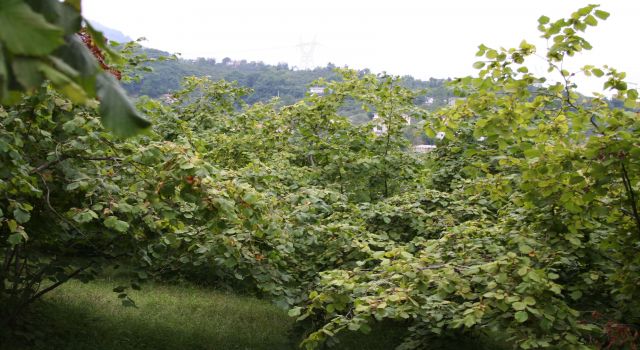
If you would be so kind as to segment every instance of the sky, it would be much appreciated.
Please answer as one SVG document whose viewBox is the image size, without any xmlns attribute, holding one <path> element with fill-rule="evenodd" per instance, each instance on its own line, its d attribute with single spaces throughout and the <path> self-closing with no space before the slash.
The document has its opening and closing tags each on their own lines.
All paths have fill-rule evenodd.
<svg viewBox="0 0 640 350">
<path fill-rule="evenodd" d="M 181 54 L 183 58 L 209 57 L 219 60 L 227 56 L 235 60 L 261 61 L 271 64 L 283 62 L 295 67 L 324 66 L 329 62 L 336 65 L 400 75 L 410 75 L 421 79 L 465 76 L 474 73 L 473 65 L 478 44 L 484 44 L 491 47 L 515 47 L 524 39 L 538 47 L 538 52 L 543 54 L 546 44 L 537 30 L 537 20 L 542 14 L 554 19 L 570 16 L 573 11 L 595 1 L 563 0 L 399 0 L 389 1 L 367 0 L 232 0 L 222 1 L 186 0 L 83 0 L 84 17 L 122 32 L 133 38 L 146 37 L 145 46 Z M 640 46 L 637 41 L 640 30 L 640 0 L 600 0 L 601 9 L 611 13 L 609 19 L 588 30 L 585 37 L 595 48 L 572 59 L 566 67 L 575 70 L 586 64 L 602 65 L 607 64 L 627 73 L 631 87 L 640 82 Z M 588 81 L 580 78 L 577 82 L 582 92 L 600 91 L 603 81 Z M 547 68 L 541 58 L 534 58 L 530 65 L 536 73 L 542 74 Z"/>
</svg>

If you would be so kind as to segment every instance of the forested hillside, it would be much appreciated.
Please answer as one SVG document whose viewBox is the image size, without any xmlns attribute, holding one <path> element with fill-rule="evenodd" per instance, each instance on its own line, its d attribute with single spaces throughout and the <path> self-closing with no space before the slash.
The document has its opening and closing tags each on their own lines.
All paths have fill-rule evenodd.
<svg viewBox="0 0 640 350">
<path fill-rule="evenodd" d="M 247 103 L 266 102 L 275 97 L 279 97 L 282 104 L 291 104 L 304 97 L 310 85 L 317 79 L 332 80 L 338 79 L 339 75 L 335 73 L 335 65 L 329 64 L 325 67 L 318 67 L 312 70 L 300 70 L 290 67 L 286 64 L 270 65 L 260 62 L 249 62 L 242 60 L 203 58 L 192 60 L 178 58 L 171 60 L 149 63 L 154 72 L 147 74 L 138 82 L 129 83 L 125 85 L 126 91 L 135 96 L 146 95 L 152 97 L 159 97 L 164 94 L 179 90 L 182 79 L 187 76 L 206 76 L 213 80 L 237 81 L 241 86 L 251 88 L 253 92 L 245 98 Z M 436 108 L 446 105 L 453 96 L 452 90 L 447 88 L 444 84 L 451 79 L 437 79 L 433 78 L 428 81 L 424 81 L 405 75 L 402 79 L 402 85 L 411 89 L 424 90 L 424 94 L 417 96 L 416 104 L 425 104 L 428 97 L 434 98 L 425 107 Z M 141 47 L 140 51 L 149 57 L 170 56 L 169 53 Z M 361 73 L 370 73 L 368 69 L 363 69 Z"/>
</svg>

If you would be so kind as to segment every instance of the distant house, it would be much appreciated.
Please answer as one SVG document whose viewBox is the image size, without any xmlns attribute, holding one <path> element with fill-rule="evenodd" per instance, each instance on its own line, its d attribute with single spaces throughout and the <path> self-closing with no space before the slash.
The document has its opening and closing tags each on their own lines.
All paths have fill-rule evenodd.
<svg viewBox="0 0 640 350">
<path fill-rule="evenodd" d="M 374 122 L 373 132 L 378 136 L 380 136 L 386 133 L 388 129 L 386 125 L 382 119 L 381 119 L 377 113 L 374 113 L 372 121 Z M 404 120 L 405 118 L 406 125 L 411 125 L 411 117 L 407 115 L 403 115 Z"/>
<path fill-rule="evenodd" d="M 375 135 L 380 136 L 386 133 L 387 132 L 387 128 L 386 124 L 382 121 L 377 113 L 373 115 L 373 121 L 375 124 L 373 128 L 373 133 L 374 131 Z"/>
<path fill-rule="evenodd" d="M 464 98 L 456 97 L 449 97 L 447 103 L 450 106 L 455 106 L 456 102 L 459 100 L 463 101 L 465 100 Z"/>
<path fill-rule="evenodd" d="M 413 146 L 413 148 L 414 152 L 419 153 L 426 153 L 436 149 L 438 147 L 434 145 L 429 145 L 423 144 L 421 145 L 417 145 Z"/>
<path fill-rule="evenodd" d="M 177 100 L 172 94 L 168 93 L 160 96 L 160 100 L 166 104 L 172 104 L 176 102 L 177 102 Z"/>
<path fill-rule="evenodd" d="M 311 95 L 317 95 L 321 96 L 325 94 L 324 93 L 325 88 L 321 86 L 311 86 L 308 91 Z"/>
</svg>

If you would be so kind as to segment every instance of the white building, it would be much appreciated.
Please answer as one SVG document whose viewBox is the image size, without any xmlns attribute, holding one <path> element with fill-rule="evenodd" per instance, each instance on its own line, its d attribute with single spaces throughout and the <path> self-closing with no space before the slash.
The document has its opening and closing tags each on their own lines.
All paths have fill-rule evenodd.
<svg viewBox="0 0 640 350">
<path fill-rule="evenodd" d="M 374 113 L 373 119 L 372 120 L 374 123 L 373 132 L 378 136 L 380 136 L 386 133 L 388 129 L 386 125 L 382 119 L 381 119 L 377 113 Z M 411 125 L 411 117 L 407 115 L 403 115 L 404 120 L 405 118 L 406 125 Z"/>
<path fill-rule="evenodd" d="M 308 91 L 311 95 L 320 95 L 320 96 L 324 95 L 324 90 L 325 88 L 321 86 L 311 86 Z"/>
<path fill-rule="evenodd" d="M 454 97 L 449 97 L 447 103 L 450 106 L 455 106 L 456 102 L 457 101 L 459 100 L 464 101 L 465 99 L 466 98 Z"/>
<path fill-rule="evenodd" d="M 166 104 L 172 104 L 176 102 L 177 102 L 177 98 L 175 98 L 172 94 L 169 93 L 161 95 L 160 100 Z"/>
<path fill-rule="evenodd" d="M 417 145 L 413 146 L 413 148 L 414 152 L 419 153 L 426 153 L 436 149 L 438 147 L 434 145 L 429 145 L 423 144 L 421 145 Z"/>
</svg>

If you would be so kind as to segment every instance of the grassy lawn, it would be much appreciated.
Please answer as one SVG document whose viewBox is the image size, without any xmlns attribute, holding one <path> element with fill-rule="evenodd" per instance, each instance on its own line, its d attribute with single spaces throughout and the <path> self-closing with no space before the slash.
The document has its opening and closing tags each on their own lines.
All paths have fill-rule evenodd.
<svg viewBox="0 0 640 350">
<path fill-rule="evenodd" d="M 41 332 L 35 345 L 5 344 L 1 349 L 31 349 L 100 350 L 115 349 L 119 350 L 166 349 L 257 349 L 297 349 L 297 340 L 291 331 L 294 322 L 280 309 L 265 301 L 192 286 L 178 286 L 151 284 L 143 286 L 143 291 L 131 291 L 130 295 L 139 308 L 124 308 L 111 290 L 118 282 L 99 280 L 86 284 L 73 281 L 53 292 L 37 305 L 40 317 L 31 320 L 33 329 Z M 381 332 L 374 330 L 369 336 L 358 333 L 348 335 L 336 349 L 393 349 L 397 344 L 400 333 L 396 330 Z"/>
</svg>

